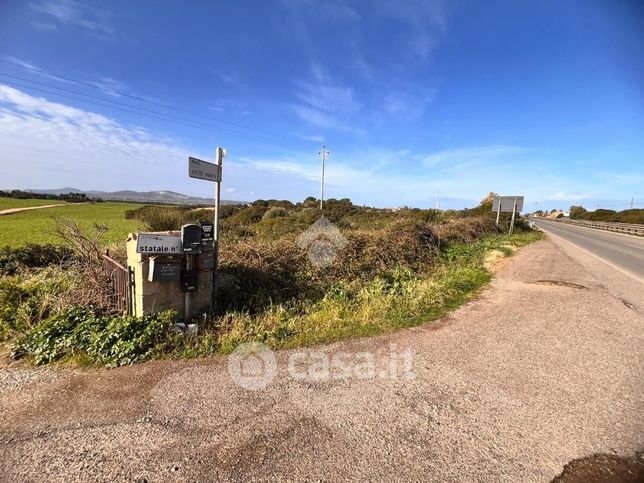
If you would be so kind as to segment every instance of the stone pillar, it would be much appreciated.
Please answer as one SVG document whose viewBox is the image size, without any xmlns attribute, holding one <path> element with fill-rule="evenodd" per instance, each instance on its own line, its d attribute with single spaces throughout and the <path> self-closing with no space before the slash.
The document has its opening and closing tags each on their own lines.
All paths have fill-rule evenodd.
<svg viewBox="0 0 644 483">
<path fill-rule="evenodd" d="M 139 316 L 156 313 L 169 309 L 175 310 L 177 320 L 183 320 L 184 316 L 185 299 L 180 274 L 185 268 L 185 256 L 181 254 L 145 254 L 137 252 L 137 241 L 138 233 L 129 234 L 127 245 L 127 266 L 133 270 L 134 277 L 134 315 Z M 196 258 L 195 265 L 199 271 L 198 278 L 198 289 L 191 292 L 190 317 L 196 317 L 208 311 L 211 304 L 213 275 L 212 268 L 208 266 L 208 253 L 198 255 L 192 255 Z M 174 264 L 178 264 L 179 275 L 178 279 L 172 270 L 165 270 L 161 281 L 151 281 L 150 270 L 152 259 L 157 267 L 172 268 Z M 168 235 L 180 237 L 180 232 L 159 232 L 154 234 L 169 236 Z"/>
</svg>

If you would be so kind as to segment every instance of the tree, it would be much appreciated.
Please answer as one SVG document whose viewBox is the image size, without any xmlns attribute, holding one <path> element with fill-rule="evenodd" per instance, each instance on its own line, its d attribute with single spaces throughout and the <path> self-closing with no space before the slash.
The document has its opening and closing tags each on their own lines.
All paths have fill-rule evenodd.
<svg viewBox="0 0 644 483">
<path fill-rule="evenodd" d="M 574 206 L 570 206 L 570 218 L 573 219 L 581 219 L 586 212 L 587 214 L 587 210 L 582 206 L 572 205 Z"/>
</svg>

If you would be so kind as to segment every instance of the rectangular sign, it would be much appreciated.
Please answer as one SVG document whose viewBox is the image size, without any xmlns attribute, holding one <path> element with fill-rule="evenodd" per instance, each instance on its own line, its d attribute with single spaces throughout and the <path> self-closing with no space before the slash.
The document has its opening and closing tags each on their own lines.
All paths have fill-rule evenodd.
<svg viewBox="0 0 644 483">
<path fill-rule="evenodd" d="M 155 282 L 168 282 L 181 280 L 181 263 L 177 261 L 175 262 L 171 262 L 155 260 L 155 257 L 152 257 L 149 264 L 148 281 Z"/>
<path fill-rule="evenodd" d="M 523 210 L 524 198 L 523 196 L 498 196 L 493 199 L 492 211 L 497 212 L 499 207 L 499 203 L 501 203 L 501 212 L 513 212 L 515 198 L 517 203 L 517 212 L 521 212 Z"/>
<path fill-rule="evenodd" d="M 137 238 L 137 253 L 148 254 L 168 254 L 166 255 L 182 254 L 182 245 L 181 238 L 178 236 L 140 233 Z"/>
<path fill-rule="evenodd" d="M 221 181 L 221 168 L 215 164 L 195 158 L 189 156 L 189 177 L 216 182 Z"/>
</svg>

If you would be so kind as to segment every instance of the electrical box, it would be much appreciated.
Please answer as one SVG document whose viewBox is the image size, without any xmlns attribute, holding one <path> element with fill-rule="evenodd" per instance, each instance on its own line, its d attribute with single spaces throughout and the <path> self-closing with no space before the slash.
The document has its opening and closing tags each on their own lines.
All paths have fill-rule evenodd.
<svg viewBox="0 0 644 483">
<path fill-rule="evenodd" d="M 201 228 L 201 241 L 202 251 L 214 251 L 214 223 L 207 221 L 202 221 L 198 224 Z"/>
<path fill-rule="evenodd" d="M 148 275 L 148 281 L 153 282 L 165 282 L 178 281 L 181 277 L 181 269 L 182 265 L 180 260 L 169 259 L 166 257 L 151 257 L 149 260 Z"/>
<path fill-rule="evenodd" d="M 199 254 L 198 259 L 198 263 L 197 267 L 199 272 L 210 271 L 214 270 L 214 252 L 207 252 Z"/>
<path fill-rule="evenodd" d="M 193 270 L 189 271 L 184 271 L 181 275 L 181 286 L 182 292 L 195 292 L 198 288 L 198 272 Z"/>
<path fill-rule="evenodd" d="M 200 226 L 195 224 L 189 224 L 181 226 L 181 238 L 183 249 L 184 254 L 197 254 L 201 252 L 201 235 L 202 231 Z"/>
</svg>

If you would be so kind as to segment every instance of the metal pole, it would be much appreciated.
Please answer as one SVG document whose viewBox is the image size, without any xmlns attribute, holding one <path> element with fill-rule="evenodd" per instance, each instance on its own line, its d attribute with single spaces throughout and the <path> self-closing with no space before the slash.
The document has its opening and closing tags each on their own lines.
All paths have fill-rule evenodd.
<svg viewBox="0 0 644 483">
<path fill-rule="evenodd" d="M 323 208 L 324 192 L 324 187 L 325 165 L 325 161 L 327 153 L 325 146 L 323 146 L 323 148 L 321 152 L 320 153 L 322 158 L 321 175 L 321 185 L 320 206 L 320 210 L 324 209 Z"/>
<path fill-rule="evenodd" d="M 215 184 L 215 199 L 214 222 L 214 232 L 213 236 L 214 240 L 214 258 L 212 292 L 212 301 L 211 306 L 214 311 L 216 305 L 217 283 L 217 279 L 219 255 L 219 236 L 220 232 L 219 219 L 219 213 L 221 189 L 222 167 L 222 162 L 226 152 L 219 146 L 216 150 L 216 162 L 218 173 L 218 179 Z"/>
<path fill-rule="evenodd" d="M 510 225 L 509 234 L 512 235 L 514 227 L 515 219 L 517 204 L 517 198 L 514 198 L 514 200 L 513 211 Z"/>
<path fill-rule="evenodd" d="M 499 225 L 501 209 L 501 197 L 497 197 L 498 201 L 497 213 L 496 220 L 496 226 L 498 229 Z"/>
<path fill-rule="evenodd" d="M 185 292 L 184 297 L 184 321 L 187 325 L 191 318 L 191 292 Z M 193 269 L 193 255 L 187 253 L 185 263 L 186 261 L 186 271 L 188 272 Z"/>
</svg>

